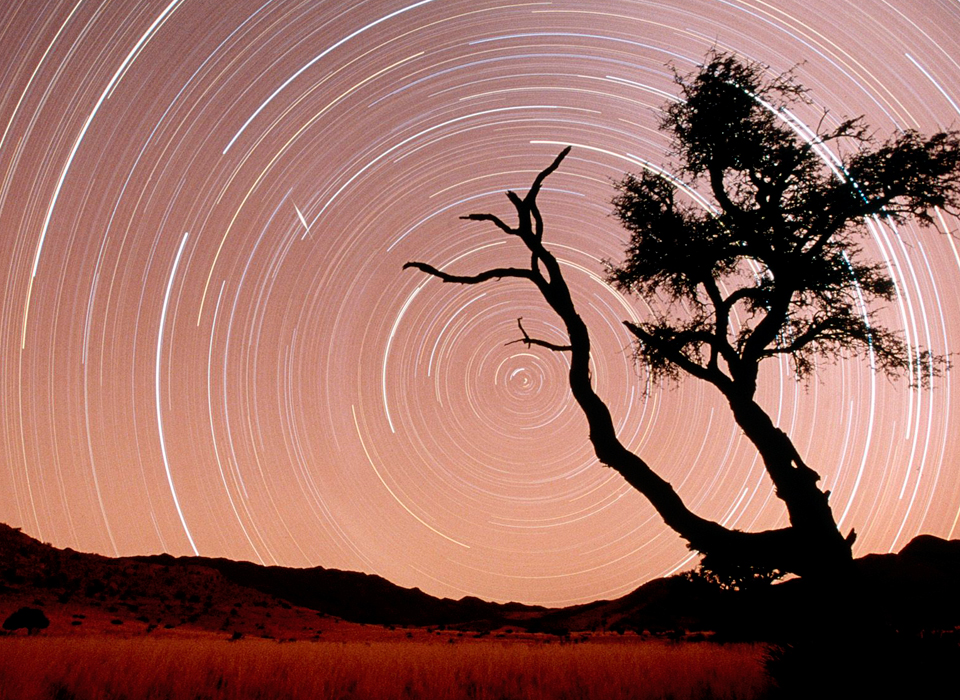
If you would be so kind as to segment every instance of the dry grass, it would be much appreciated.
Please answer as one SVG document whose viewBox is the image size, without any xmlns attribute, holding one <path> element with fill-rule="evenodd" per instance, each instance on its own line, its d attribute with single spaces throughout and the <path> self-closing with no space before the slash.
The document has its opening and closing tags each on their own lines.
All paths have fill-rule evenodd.
<svg viewBox="0 0 960 700">
<path fill-rule="evenodd" d="M 665 698 L 673 700 L 719 698 L 743 700 L 760 696 L 766 686 L 760 660 L 764 649 L 755 645 L 670 644 L 655 642 L 568 645 L 486 641 L 482 643 L 450 644 L 421 642 L 291 643 L 246 639 L 233 643 L 219 640 L 8 637 L 0 639 L 0 699 L 5 700 L 174 700 L 273 698 L 314 700 L 359 699 L 395 700 L 434 699 L 507 700 Z"/>
</svg>

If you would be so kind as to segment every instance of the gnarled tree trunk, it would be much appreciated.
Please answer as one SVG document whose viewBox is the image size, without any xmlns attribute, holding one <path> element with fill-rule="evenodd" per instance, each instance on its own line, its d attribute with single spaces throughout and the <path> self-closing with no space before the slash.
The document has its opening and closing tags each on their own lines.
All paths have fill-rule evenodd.
<svg viewBox="0 0 960 700">
<path fill-rule="evenodd" d="M 649 500 L 667 525 L 685 539 L 690 547 L 715 562 L 789 572 L 811 577 L 833 576 L 850 566 L 852 535 L 845 540 L 838 531 L 828 501 L 828 495 L 816 486 L 819 476 L 805 465 L 787 435 L 777 428 L 751 397 L 739 398 L 732 387 L 725 393 L 737 422 L 759 451 L 779 497 L 787 505 L 790 527 L 758 532 L 746 532 L 730 529 L 690 511 L 670 483 L 658 475 L 641 457 L 627 449 L 618 438 L 608 407 L 595 391 L 589 369 L 591 348 L 589 330 L 577 311 L 556 257 L 542 245 L 543 221 L 535 200 L 545 178 L 555 170 L 569 151 L 568 147 L 536 178 L 528 194 L 522 199 L 513 192 L 507 193 L 518 214 L 518 225 L 513 228 L 492 214 L 474 214 L 463 218 L 491 222 L 508 235 L 517 236 L 532 254 L 530 268 L 496 268 L 473 275 L 451 275 L 423 262 L 407 262 L 404 267 L 418 269 L 448 283 L 473 285 L 507 276 L 531 281 L 565 326 L 569 343 L 561 345 L 530 337 L 519 323 L 523 343 L 570 355 L 569 386 L 588 423 L 590 440 L 599 461 L 612 468 Z"/>
</svg>

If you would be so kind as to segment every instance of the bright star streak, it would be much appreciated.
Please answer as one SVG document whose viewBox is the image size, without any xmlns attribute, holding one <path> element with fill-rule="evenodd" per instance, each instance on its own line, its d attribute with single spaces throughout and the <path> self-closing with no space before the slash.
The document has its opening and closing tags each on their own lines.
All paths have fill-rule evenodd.
<svg viewBox="0 0 960 700">
<path fill-rule="evenodd" d="M 176 256 L 169 278 L 164 298 L 160 320 L 157 347 L 155 371 L 155 386 L 156 406 L 158 430 L 165 471 L 171 494 L 185 534 L 195 555 L 200 555 L 184 517 L 173 481 L 165 440 L 162 415 L 162 401 L 161 376 L 163 337 L 169 300 L 180 259 L 187 241 L 189 233 L 185 232 Z"/>
</svg>

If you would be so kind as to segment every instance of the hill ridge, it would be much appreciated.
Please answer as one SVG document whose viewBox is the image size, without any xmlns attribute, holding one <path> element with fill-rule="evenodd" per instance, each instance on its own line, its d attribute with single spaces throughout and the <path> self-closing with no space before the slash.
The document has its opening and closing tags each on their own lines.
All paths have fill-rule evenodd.
<svg viewBox="0 0 960 700">
<path fill-rule="evenodd" d="M 455 599 L 434 597 L 417 588 L 403 588 L 376 574 L 330 569 L 320 566 L 303 569 L 218 558 L 157 554 L 115 558 L 54 547 L 0 522 L 0 615 L 5 616 L 23 604 L 41 605 L 64 618 L 66 626 L 81 627 L 89 616 L 141 630 L 191 628 L 267 636 L 315 636 L 337 624 L 432 627 L 484 633 L 502 628 L 562 634 L 578 631 L 632 631 L 668 635 L 725 629 L 760 638 L 791 615 L 797 619 L 823 602 L 801 581 L 791 581 L 747 594 L 722 591 L 693 575 L 651 580 L 625 596 L 562 608 L 485 601 L 472 595 Z M 897 628 L 951 629 L 960 624 L 960 603 L 954 594 L 960 579 L 960 542 L 921 534 L 896 554 L 871 554 L 857 560 L 859 595 L 887 624 Z"/>
</svg>

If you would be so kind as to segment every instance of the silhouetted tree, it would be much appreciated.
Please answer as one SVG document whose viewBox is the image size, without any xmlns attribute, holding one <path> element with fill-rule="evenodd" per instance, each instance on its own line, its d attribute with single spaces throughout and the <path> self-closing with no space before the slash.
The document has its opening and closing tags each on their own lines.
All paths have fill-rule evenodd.
<svg viewBox="0 0 960 700">
<path fill-rule="evenodd" d="M 3 624 L 3 629 L 10 631 L 15 631 L 21 629 L 27 629 L 29 635 L 33 635 L 39 630 L 49 627 L 49 621 L 45 614 L 40 609 L 28 607 L 21 607 L 6 618 Z"/>
<path fill-rule="evenodd" d="M 613 211 L 631 235 L 624 261 L 608 268 L 608 280 L 620 289 L 651 300 L 652 317 L 640 323 L 624 323 L 636 340 L 636 357 L 656 379 L 691 376 L 715 386 L 727 401 L 737 424 L 756 448 L 790 519 L 787 527 L 759 532 L 734 531 L 690 511 L 670 484 L 620 442 L 607 407 L 593 389 L 590 370 L 590 332 L 579 315 L 556 258 L 543 244 L 544 224 L 536 200 L 545 178 L 558 169 L 569 147 L 536 177 L 526 197 L 507 192 L 519 218 L 514 227 L 493 214 L 472 214 L 462 218 L 489 222 L 520 241 L 531 254 L 530 267 L 491 268 L 474 275 L 452 275 L 420 261 L 405 264 L 450 283 L 473 284 L 506 277 L 531 281 L 564 324 L 569 341 L 562 345 L 531 337 L 519 322 L 522 343 L 570 355 L 569 385 L 589 424 L 589 436 L 599 461 L 611 467 L 648 498 L 666 523 L 703 556 L 710 571 L 751 571 L 751 579 L 777 570 L 815 577 L 849 569 L 854 532 L 841 536 L 818 475 L 755 399 L 760 363 L 771 358 L 789 358 L 799 378 L 810 376 L 819 361 L 868 354 L 874 368 L 925 384 L 945 367 L 944 359 L 910 346 L 874 317 L 870 302 L 891 300 L 896 290 L 885 266 L 865 260 L 860 244 L 870 225 L 894 225 L 910 219 L 929 224 L 934 208 L 956 209 L 960 187 L 960 137 L 951 131 L 926 138 L 907 130 L 881 145 L 873 143 L 859 118 L 811 133 L 798 123 L 789 108 L 807 98 L 789 75 L 766 80 L 764 67 L 714 53 L 695 75 L 676 78 L 682 98 L 666 107 L 661 128 L 671 134 L 678 163 L 665 171 L 628 175 L 617 186 Z M 696 196 L 677 197 L 681 189 Z"/>
</svg>

